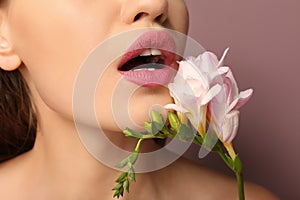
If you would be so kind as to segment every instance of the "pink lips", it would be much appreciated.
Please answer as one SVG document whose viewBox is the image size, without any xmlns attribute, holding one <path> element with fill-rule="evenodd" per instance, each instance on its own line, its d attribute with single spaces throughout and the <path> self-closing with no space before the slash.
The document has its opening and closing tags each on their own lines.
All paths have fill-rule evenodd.
<svg viewBox="0 0 300 200">
<path fill-rule="evenodd" d="M 174 40 L 167 32 L 161 30 L 157 31 L 150 31 L 145 33 L 138 38 L 130 47 L 127 51 L 122 58 L 120 62 L 119 69 L 128 61 L 133 58 L 139 56 L 144 50 L 149 49 L 159 49 L 162 53 L 164 57 L 164 64 L 162 69 L 158 69 L 151 71 L 147 70 L 127 71 L 123 71 L 119 70 L 120 73 L 129 81 L 142 86 L 149 87 L 153 87 L 161 85 L 165 85 L 169 83 L 172 79 L 176 73 L 175 66 L 175 53 L 176 49 Z"/>
</svg>

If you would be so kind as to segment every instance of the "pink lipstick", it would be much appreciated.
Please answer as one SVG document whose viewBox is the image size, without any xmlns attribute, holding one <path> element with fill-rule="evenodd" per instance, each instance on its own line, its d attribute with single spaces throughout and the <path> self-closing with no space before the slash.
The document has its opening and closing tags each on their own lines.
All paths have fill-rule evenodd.
<svg viewBox="0 0 300 200">
<path fill-rule="evenodd" d="M 176 73 L 175 54 L 176 49 L 174 40 L 167 32 L 160 30 L 147 32 L 142 35 L 131 45 L 122 58 L 119 65 L 118 69 L 121 74 L 129 81 L 142 86 L 147 87 L 152 87 L 164 85 L 168 84 L 172 79 Z"/>
</svg>

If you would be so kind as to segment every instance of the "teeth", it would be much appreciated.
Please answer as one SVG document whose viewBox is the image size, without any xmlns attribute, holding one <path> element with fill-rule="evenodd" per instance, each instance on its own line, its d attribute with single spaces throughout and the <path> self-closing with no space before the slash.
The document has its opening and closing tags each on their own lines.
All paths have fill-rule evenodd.
<svg viewBox="0 0 300 200">
<path fill-rule="evenodd" d="M 151 54 L 155 56 L 158 55 L 162 55 L 162 52 L 160 50 L 156 49 L 151 49 Z"/>
<path fill-rule="evenodd" d="M 131 70 L 133 71 L 140 71 L 144 70 L 153 71 L 157 69 L 154 68 L 142 68 L 138 69 Z"/>
<path fill-rule="evenodd" d="M 141 52 L 143 53 L 139 55 L 141 56 L 150 56 L 151 55 L 151 51 L 152 50 L 148 49 L 143 52 Z"/>
<path fill-rule="evenodd" d="M 139 55 L 142 56 L 148 56 L 155 55 L 153 56 L 162 55 L 162 52 L 160 50 L 156 49 L 148 49 L 146 50 Z"/>
<path fill-rule="evenodd" d="M 140 68 L 142 69 L 134 69 L 130 71 L 138 71 L 145 70 L 145 68 Z"/>
<path fill-rule="evenodd" d="M 157 69 L 154 68 L 147 68 L 148 71 L 153 71 Z"/>
</svg>

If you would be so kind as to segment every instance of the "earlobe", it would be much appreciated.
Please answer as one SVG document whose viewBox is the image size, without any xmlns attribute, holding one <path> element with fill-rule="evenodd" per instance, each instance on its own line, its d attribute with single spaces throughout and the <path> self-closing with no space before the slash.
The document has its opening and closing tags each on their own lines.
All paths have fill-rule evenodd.
<svg viewBox="0 0 300 200">
<path fill-rule="evenodd" d="M 11 44 L 4 38 L 0 36 L 0 68 L 6 71 L 12 71 L 16 69 L 21 65 L 21 61 L 18 55 L 16 55 L 12 48 Z"/>
</svg>

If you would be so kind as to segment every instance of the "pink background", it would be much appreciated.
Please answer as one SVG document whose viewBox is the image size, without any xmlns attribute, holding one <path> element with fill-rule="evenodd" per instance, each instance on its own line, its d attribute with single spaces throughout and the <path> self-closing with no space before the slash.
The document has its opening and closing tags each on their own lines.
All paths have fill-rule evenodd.
<svg viewBox="0 0 300 200">
<path fill-rule="evenodd" d="M 240 154 L 244 164 L 244 174 L 246 179 L 264 186 L 283 199 L 300 199 L 300 161 L 299 157 L 300 149 L 300 120 L 299 116 L 300 112 L 300 77 L 300 38 L 300 0 L 251 0 L 247 1 L 229 0 L 186 0 L 190 11 L 190 35 L 207 49 L 213 51 L 220 57 L 225 48 L 230 47 L 230 51 L 225 61 L 227 65 L 231 66 L 242 91 L 250 87 L 255 90 L 253 98 L 241 110 L 241 119 L 239 132 L 237 137 L 234 141 L 236 148 Z M 223 162 L 211 153 L 206 159 L 198 161 L 203 164 L 230 174 Z M 194 146 L 186 155 L 196 160 L 197 150 Z"/>
</svg>

